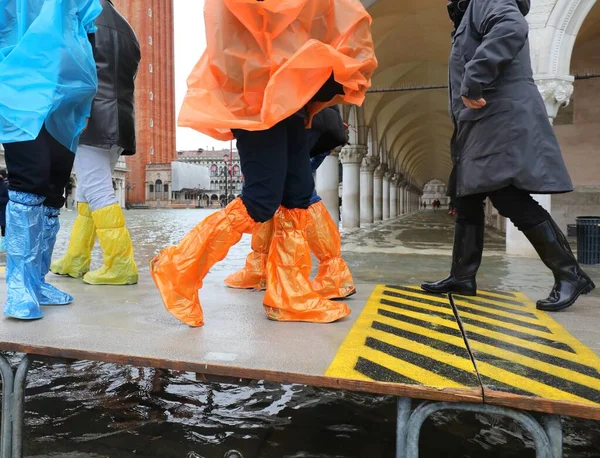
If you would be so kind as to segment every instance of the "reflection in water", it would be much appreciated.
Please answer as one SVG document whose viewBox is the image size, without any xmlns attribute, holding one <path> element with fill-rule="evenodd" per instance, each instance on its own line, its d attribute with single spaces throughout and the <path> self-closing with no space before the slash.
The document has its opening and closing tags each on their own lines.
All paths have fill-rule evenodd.
<svg viewBox="0 0 600 458">
<path fill-rule="evenodd" d="M 26 456 L 38 458 L 137 458 L 141 457 L 182 458 L 221 458 L 231 449 L 239 450 L 245 458 L 351 458 L 394 458 L 395 436 L 395 404 L 393 398 L 319 389 L 304 386 L 257 382 L 239 385 L 199 382 L 194 374 L 80 361 L 75 362 L 49 361 L 44 364 L 35 363 L 29 377 L 26 410 L 27 432 L 25 443 Z M 535 456 L 531 442 L 512 422 L 488 416 L 447 412 L 436 416 L 426 423 L 421 436 L 421 456 L 427 458 L 526 458 Z M 126 213 L 140 269 L 147 269 L 148 263 L 159 248 L 179 241 L 183 235 L 210 212 L 201 210 L 162 211 L 131 211 Z M 600 429 L 596 422 L 565 420 L 565 458 L 600 457 Z M 397 257 L 350 254 L 348 260 L 362 280 L 389 281 L 389 274 L 398 270 Z M 406 256 L 406 266 L 419 266 L 418 272 L 411 268 L 397 280 L 415 284 L 425 272 L 436 278 L 445 271 L 448 258 Z M 245 237 L 231 252 L 227 260 L 217 265 L 211 273 L 211 281 L 221 281 L 224 276 L 242 265 L 249 248 L 249 238 Z M 489 267 L 485 279 L 499 278 L 503 287 L 510 287 L 517 280 L 510 275 L 531 275 L 531 271 L 517 272 L 499 256 L 486 261 Z M 56 251 L 59 256 L 66 248 L 75 213 L 65 212 Z M 99 250 L 94 253 L 95 264 L 102 262 Z M 498 276 L 490 275 L 497 268 Z"/>
</svg>

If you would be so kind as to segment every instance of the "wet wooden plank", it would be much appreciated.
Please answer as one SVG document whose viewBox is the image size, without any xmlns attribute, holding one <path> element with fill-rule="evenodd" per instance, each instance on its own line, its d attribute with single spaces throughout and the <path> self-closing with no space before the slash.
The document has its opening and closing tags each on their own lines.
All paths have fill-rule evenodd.
<svg viewBox="0 0 600 458">
<path fill-rule="evenodd" d="M 159 296 L 147 273 L 141 275 L 139 285 L 124 287 L 107 287 L 87 286 L 74 279 L 52 278 L 53 283 L 76 297 L 73 305 L 65 307 L 44 307 L 45 318 L 34 323 L 5 319 L 0 320 L 0 351 L 16 351 L 53 357 L 106 362 L 193 372 L 210 376 L 304 384 L 321 387 L 443 401 L 482 402 L 481 390 L 458 378 L 446 384 L 404 384 L 393 378 L 340 377 L 326 373 L 344 341 L 360 316 L 376 285 L 359 283 L 357 295 L 347 302 L 354 312 L 348 319 L 329 325 L 319 325 L 304 323 L 279 323 L 268 320 L 262 306 L 262 293 L 230 290 L 218 283 L 206 282 L 201 294 L 207 324 L 201 328 L 191 328 L 179 322 L 165 311 Z M 438 307 L 450 319 L 449 304 L 446 298 Z M 380 339 L 389 351 L 396 337 L 391 334 L 390 339 Z M 0 285 L 0 297 L 5 293 L 3 281 Z M 386 307 L 390 311 L 398 312 L 396 307 Z M 448 326 L 454 326 L 449 319 Z"/>
<path fill-rule="evenodd" d="M 546 313 L 537 310 L 534 303 L 521 293 L 497 293 L 481 291 L 477 297 L 451 296 L 456 309 L 484 389 L 484 399 L 486 403 L 527 410 L 544 412 L 600 420 L 600 357 L 576 339 Z"/>
</svg>

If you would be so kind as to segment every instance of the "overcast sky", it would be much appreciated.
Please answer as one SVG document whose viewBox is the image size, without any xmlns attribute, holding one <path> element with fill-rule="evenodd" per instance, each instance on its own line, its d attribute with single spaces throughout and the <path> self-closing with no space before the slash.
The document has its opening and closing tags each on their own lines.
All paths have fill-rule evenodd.
<svg viewBox="0 0 600 458">
<path fill-rule="evenodd" d="M 206 46 L 203 13 L 204 0 L 174 0 L 175 44 L 175 68 L 176 114 L 178 114 L 187 89 L 186 79 L 199 59 Z M 229 148 L 229 143 L 219 142 L 188 128 L 177 128 L 177 150 L 191 150 L 199 148 Z"/>
</svg>

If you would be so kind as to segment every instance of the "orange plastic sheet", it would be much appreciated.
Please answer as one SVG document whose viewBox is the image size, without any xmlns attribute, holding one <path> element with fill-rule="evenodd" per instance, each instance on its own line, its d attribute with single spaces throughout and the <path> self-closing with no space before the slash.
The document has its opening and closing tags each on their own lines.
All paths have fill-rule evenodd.
<svg viewBox="0 0 600 458">
<path fill-rule="evenodd" d="M 333 73 L 335 80 L 343 86 L 344 93 L 325 103 L 312 103 L 307 106 L 312 116 L 327 106 L 343 103 L 361 105 L 371 82 L 371 76 L 377 66 L 371 34 L 371 18 L 359 1 L 354 0 L 205 0 L 205 13 L 207 48 L 188 80 L 188 92 L 179 116 L 179 126 L 192 128 L 219 140 L 233 139 L 231 129 L 266 130 L 306 106 Z"/>
<path fill-rule="evenodd" d="M 273 219 L 263 224 L 258 224 L 253 232 L 251 245 L 252 250 L 247 257 L 244 268 L 228 276 L 225 280 L 225 284 L 231 288 L 238 289 L 251 289 L 262 290 L 266 289 L 266 264 L 273 235 L 274 226 Z"/>
<path fill-rule="evenodd" d="M 202 287 L 203 280 L 212 266 L 225 258 L 231 246 L 235 245 L 241 238 L 243 233 L 253 232 L 256 224 L 249 216 L 240 198 L 233 201 L 224 209 L 209 216 L 200 223 L 185 236 L 179 245 L 165 248 L 151 261 L 150 273 L 160 293 L 166 309 L 178 319 L 191 326 L 197 327 L 204 325 L 204 317 L 200 302 L 198 290 Z"/>
<path fill-rule="evenodd" d="M 323 298 L 313 289 L 309 279 L 311 271 L 311 260 L 310 251 L 305 236 L 306 227 L 310 218 L 307 210 L 297 209 L 286 209 L 281 207 L 276 214 L 274 220 L 275 230 L 267 262 L 267 288 L 263 301 L 269 319 L 280 321 L 300 321 L 318 323 L 330 323 L 341 319 L 350 314 L 350 310 L 346 304 L 341 302 L 334 302 Z"/>
<path fill-rule="evenodd" d="M 321 296 L 327 299 L 343 299 L 354 294 L 356 289 L 352 275 L 348 266 L 341 256 L 341 238 L 339 230 L 322 201 L 309 206 L 310 221 L 307 227 L 307 239 L 310 248 L 319 261 L 318 273 L 312 283 L 313 289 Z"/>
</svg>

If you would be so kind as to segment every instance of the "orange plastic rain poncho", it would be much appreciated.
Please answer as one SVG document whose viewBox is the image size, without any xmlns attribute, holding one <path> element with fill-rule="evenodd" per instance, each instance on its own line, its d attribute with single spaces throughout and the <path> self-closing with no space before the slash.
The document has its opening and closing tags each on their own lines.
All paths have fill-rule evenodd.
<svg viewBox="0 0 600 458">
<path fill-rule="evenodd" d="M 358 0 L 206 0 L 204 11 L 206 26 L 207 48 L 188 80 L 188 92 L 179 116 L 179 125 L 192 128 L 219 140 L 233 139 L 231 129 L 266 130 L 306 106 L 333 73 L 335 80 L 343 86 L 344 93 L 325 103 L 310 103 L 309 109 L 312 116 L 326 106 L 342 103 L 362 105 L 372 74 L 377 66 L 371 34 L 371 18 Z"/>
</svg>

